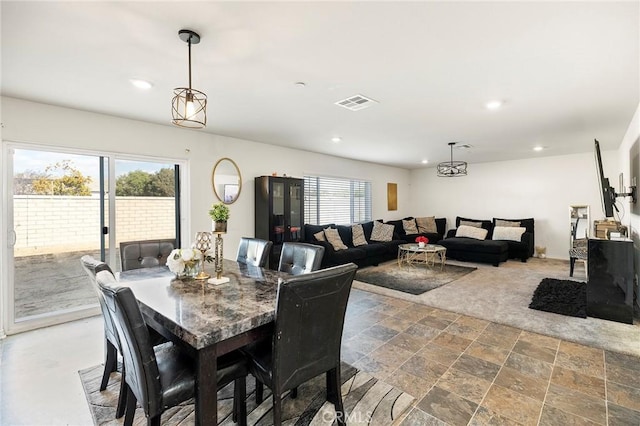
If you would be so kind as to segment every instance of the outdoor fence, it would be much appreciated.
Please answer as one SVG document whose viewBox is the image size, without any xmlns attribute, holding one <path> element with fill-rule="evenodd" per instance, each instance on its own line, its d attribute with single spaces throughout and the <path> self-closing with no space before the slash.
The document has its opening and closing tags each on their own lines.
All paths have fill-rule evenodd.
<svg viewBox="0 0 640 426">
<path fill-rule="evenodd" d="M 15 256 L 23 256 L 95 249 L 100 247 L 100 200 L 95 197 L 28 195 L 14 196 L 14 228 L 16 232 Z M 116 197 L 116 237 L 118 242 L 150 239 L 171 238 L 175 236 L 175 199 L 171 197 Z M 108 223 L 108 208 L 105 207 L 106 222 Z"/>
</svg>

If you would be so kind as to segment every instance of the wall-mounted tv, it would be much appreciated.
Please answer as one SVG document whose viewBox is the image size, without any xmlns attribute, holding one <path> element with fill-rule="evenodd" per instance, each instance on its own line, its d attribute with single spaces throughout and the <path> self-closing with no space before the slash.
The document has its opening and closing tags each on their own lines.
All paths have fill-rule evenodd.
<svg viewBox="0 0 640 426">
<path fill-rule="evenodd" d="M 613 212 L 614 208 L 618 211 L 617 207 L 615 206 L 616 196 L 615 190 L 610 186 L 609 179 L 604 176 L 600 149 L 598 140 L 595 140 L 595 152 L 596 164 L 598 171 L 598 176 L 603 210 L 607 218 L 613 217 Z"/>
</svg>

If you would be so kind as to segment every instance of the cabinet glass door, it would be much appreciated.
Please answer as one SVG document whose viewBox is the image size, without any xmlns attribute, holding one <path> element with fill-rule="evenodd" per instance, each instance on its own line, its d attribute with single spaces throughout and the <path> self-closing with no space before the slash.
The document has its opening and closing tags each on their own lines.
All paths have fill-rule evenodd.
<svg viewBox="0 0 640 426">
<path fill-rule="evenodd" d="M 290 217 L 289 230 L 288 241 L 299 241 L 301 238 L 301 229 L 303 225 L 302 220 L 302 209 L 303 211 L 302 202 L 302 184 L 297 182 L 289 182 Z"/>
<path fill-rule="evenodd" d="M 285 221 L 285 182 L 273 179 L 271 189 L 272 197 L 272 208 L 271 213 L 272 217 L 271 221 L 273 228 L 274 244 L 282 243 L 285 239 L 286 224 Z"/>
</svg>

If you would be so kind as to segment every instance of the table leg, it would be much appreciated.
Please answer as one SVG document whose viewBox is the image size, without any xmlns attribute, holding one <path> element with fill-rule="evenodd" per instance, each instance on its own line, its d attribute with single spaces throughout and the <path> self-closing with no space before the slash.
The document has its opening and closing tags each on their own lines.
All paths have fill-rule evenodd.
<svg viewBox="0 0 640 426">
<path fill-rule="evenodd" d="M 216 346 L 213 345 L 202 349 L 197 352 L 196 373 L 195 406 L 195 424 L 199 426 L 213 425 L 217 425 L 217 382 L 216 378 L 217 364 L 217 355 Z"/>
</svg>

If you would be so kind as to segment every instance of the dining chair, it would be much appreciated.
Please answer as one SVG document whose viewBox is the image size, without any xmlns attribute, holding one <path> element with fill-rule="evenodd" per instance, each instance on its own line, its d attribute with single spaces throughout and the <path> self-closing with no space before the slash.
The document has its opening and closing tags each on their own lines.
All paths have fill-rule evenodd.
<svg viewBox="0 0 640 426">
<path fill-rule="evenodd" d="M 260 267 L 265 267 L 273 243 L 271 241 L 254 238 L 242 237 L 238 249 L 236 261 L 243 264 Z"/>
<path fill-rule="evenodd" d="M 173 407 L 195 396 L 195 361 L 180 346 L 168 343 L 154 347 L 134 293 L 129 287 L 117 287 L 114 276 L 103 271 L 96 274 L 96 281 L 103 295 L 107 306 L 112 316 L 122 347 L 123 360 L 127 374 L 125 378 L 126 399 L 125 426 L 132 426 L 137 403 L 143 408 L 148 425 L 160 425 L 161 415 L 167 409 Z M 241 426 L 246 425 L 246 389 L 247 363 L 243 354 L 237 350 L 218 357 L 216 377 L 219 389 L 234 381 L 234 416 Z"/>
<path fill-rule="evenodd" d="M 105 263 L 97 260 L 88 254 L 81 257 L 81 265 L 87 274 L 92 285 L 97 294 L 102 314 L 104 324 L 105 352 L 104 370 L 100 387 L 100 391 L 104 391 L 108 384 L 110 373 L 117 370 L 118 353 L 121 352 L 121 345 L 110 312 L 105 303 L 104 297 L 98 287 L 96 280 L 96 274 L 103 271 L 113 275 L 111 268 Z M 120 418 L 124 413 L 126 393 L 122 391 L 124 388 L 122 380 L 116 413 L 116 418 Z M 126 374 L 122 370 L 122 377 Z"/>
<path fill-rule="evenodd" d="M 358 266 L 350 263 L 289 278 L 280 282 L 277 297 L 273 338 L 250 345 L 242 349 L 249 359 L 249 370 L 256 378 L 258 382 L 271 388 L 273 400 L 273 425 L 280 425 L 282 420 L 281 399 L 286 391 L 295 389 L 300 385 L 322 373 L 326 373 L 327 400 L 335 405 L 336 419 L 340 425 L 345 425 L 345 416 L 340 387 L 340 352 L 345 313 L 352 283 Z M 262 398 L 257 395 L 258 403 L 262 402 Z"/>
<path fill-rule="evenodd" d="M 175 247 L 175 239 L 161 239 L 157 240 L 131 241 L 120 243 L 120 252 L 122 271 L 165 265 L 168 257 L 171 252 Z"/>
<path fill-rule="evenodd" d="M 325 249 L 321 246 L 307 243 L 285 242 L 282 247 L 278 270 L 282 272 L 287 272 L 294 275 L 305 274 L 319 269 L 321 264 Z"/>
</svg>

